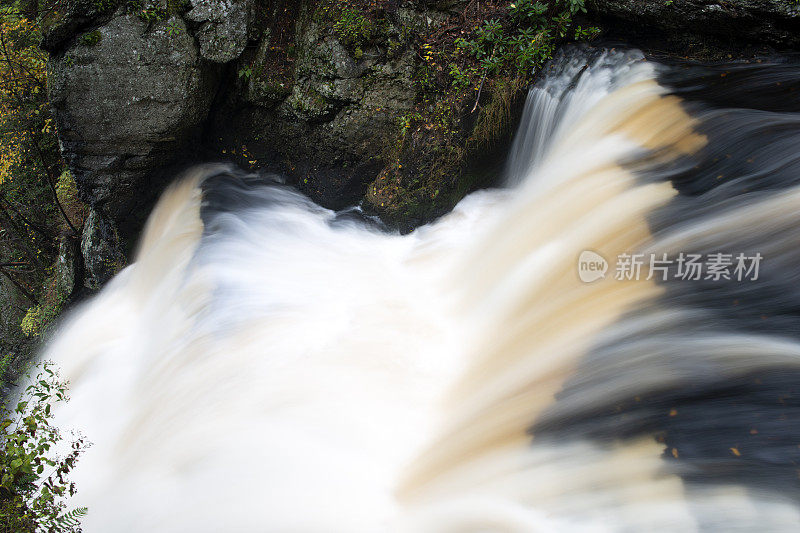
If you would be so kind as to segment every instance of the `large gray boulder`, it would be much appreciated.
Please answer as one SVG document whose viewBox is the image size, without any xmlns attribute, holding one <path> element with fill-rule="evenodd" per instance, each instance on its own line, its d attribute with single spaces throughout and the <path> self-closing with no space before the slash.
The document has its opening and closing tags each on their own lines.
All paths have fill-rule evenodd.
<svg viewBox="0 0 800 533">
<path fill-rule="evenodd" d="M 216 86 L 216 69 L 203 62 L 195 40 L 180 17 L 174 16 L 165 20 L 147 21 L 121 7 L 106 23 L 93 31 L 76 36 L 69 45 L 51 57 L 49 77 L 50 98 L 56 112 L 62 153 L 74 174 L 82 197 L 121 226 L 136 226 L 146 214 L 146 208 L 167 178 L 160 174 L 165 168 L 190 154 L 200 136 L 202 125 L 207 117 Z"/>
<path fill-rule="evenodd" d="M 201 24 L 195 33 L 200 44 L 201 55 L 205 58 L 218 63 L 226 63 L 239 57 L 247 45 L 248 37 L 249 20 L 253 9 L 252 0 L 192 0 L 193 9 L 186 14 L 187 20 Z"/>
</svg>

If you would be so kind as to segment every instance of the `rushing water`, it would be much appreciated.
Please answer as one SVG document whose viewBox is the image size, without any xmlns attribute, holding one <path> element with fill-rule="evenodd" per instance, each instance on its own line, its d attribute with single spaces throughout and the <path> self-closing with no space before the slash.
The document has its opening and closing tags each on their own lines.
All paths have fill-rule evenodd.
<svg viewBox="0 0 800 533">
<path fill-rule="evenodd" d="M 798 69 L 788 64 L 718 67 L 667 67 L 645 60 L 639 52 L 575 50 L 552 62 L 544 79 L 531 90 L 509 164 L 507 188 L 473 193 L 443 218 L 408 235 L 388 234 L 355 212 L 334 214 L 269 176 L 242 176 L 221 165 L 193 169 L 165 193 L 147 224 L 136 260 L 67 320 L 46 354 L 71 382 L 71 402 L 57 412 L 60 425 L 78 429 L 93 443 L 74 472 L 79 492 L 71 503 L 90 507 L 84 530 L 90 532 L 365 531 L 451 532 L 797 530 L 800 456 L 800 317 L 800 187 L 800 119 L 786 95 L 797 89 Z M 677 262 L 651 276 L 646 262 L 639 280 L 616 280 L 619 253 L 677 257 L 681 254 L 732 254 L 729 278 L 680 280 Z M 761 258 L 759 273 L 734 271 L 736 255 Z"/>
</svg>

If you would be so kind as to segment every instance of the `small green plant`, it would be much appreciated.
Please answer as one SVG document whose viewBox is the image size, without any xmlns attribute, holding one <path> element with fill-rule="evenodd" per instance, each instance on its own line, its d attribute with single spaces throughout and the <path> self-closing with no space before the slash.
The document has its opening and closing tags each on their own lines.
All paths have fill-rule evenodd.
<svg viewBox="0 0 800 533">
<path fill-rule="evenodd" d="M 398 41 L 393 39 L 389 39 L 388 42 L 387 54 L 391 59 L 397 56 L 399 52 L 403 48 L 402 44 Z"/>
<path fill-rule="evenodd" d="M 416 83 L 422 91 L 430 91 L 436 89 L 436 73 L 437 67 L 434 50 L 430 44 L 425 43 L 420 46 L 420 54 L 422 61 L 420 61 L 417 67 L 414 78 Z"/>
<path fill-rule="evenodd" d="M 452 87 L 457 91 L 465 91 L 471 84 L 472 79 L 475 74 L 475 68 L 463 68 L 463 69 L 454 63 L 450 63 L 449 68 L 449 73 L 452 78 Z"/>
<path fill-rule="evenodd" d="M 182 29 L 179 23 L 175 20 L 171 20 L 167 23 L 166 30 L 168 35 L 173 37 L 181 34 Z"/>
<path fill-rule="evenodd" d="M 485 75 L 495 75 L 505 71 L 525 76 L 540 66 L 551 57 L 556 45 L 556 39 L 573 36 L 577 39 L 589 39 L 597 35 L 600 30 L 594 27 L 586 28 L 578 27 L 571 31 L 573 15 L 579 12 L 585 12 L 584 0 L 560 0 L 548 4 L 534 0 L 520 0 L 508 5 L 508 16 L 506 20 L 490 19 L 477 27 L 471 39 L 461 38 L 456 40 L 456 49 L 477 59 Z"/>
<path fill-rule="evenodd" d="M 594 38 L 600 33 L 600 29 L 596 27 L 592 27 L 584 28 L 580 25 L 575 27 L 574 40 L 579 41 L 590 40 Z"/>
<path fill-rule="evenodd" d="M 166 11 L 160 8 L 154 7 L 152 8 L 147 8 L 140 11 L 137 15 L 140 19 L 149 24 L 160 21 L 166 19 L 167 15 Z"/>
<path fill-rule="evenodd" d="M 372 23 L 359 9 L 349 6 L 345 6 L 341 8 L 336 21 L 333 26 L 334 31 L 342 43 L 349 48 L 356 48 L 361 46 L 372 37 Z"/>
<path fill-rule="evenodd" d="M 96 10 L 101 13 L 106 12 L 112 9 L 119 3 L 115 0 L 94 0 L 93 4 Z"/>
<path fill-rule="evenodd" d="M 141 20 L 145 22 L 149 25 L 161 21 L 167 20 L 169 15 L 167 10 L 159 4 L 151 4 L 144 0 L 128 0 L 126 5 L 128 13 L 133 13 Z"/>
<path fill-rule="evenodd" d="M 409 112 L 399 117 L 398 121 L 400 125 L 403 134 L 406 130 L 410 129 L 415 122 L 420 122 L 424 120 L 422 116 L 419 112 Z"/>
<path fill-rule="evenodd" d="M 239 69 L 238 73 L 238 77 L 241 78 L 248 80 L 250 79 L 253 73 L 252 68 L 249 66 L 244 66 Z"/>
<path fill-rule="evenodd" d="M 0 442 L 0 532 L 32 533 L 41 531 L 63 533 L 80 531 L 79 519 L 87 514 L 87 508 L 79 508 L 69 511 L 65 500 L 75 494 L 77 488 L 69 479 L 69 475 L 87 445 L 82 437 L 75 438 L 64 456 L 57 456 L 56 447 L 64 441 L 61 433 L 53 424 L 53 405 L 67 401 L 67 383 L 60 379 L 51 362 L 41 364 L 39 374 L 24 391 L 15 408 L 11 410 L 4 406 L 0 410 L 0 428 L 2 435 Z"/>
<path fill-rule="evenodd" d="M 530 0 L 520 0 L 509 5 L 509 9 L 510 15 L 514 18 L 516 22 L 529 24 L 539 22 L 548 11 L 548 6 L 542 2 Z"/>
<path fill-rule="evenodd" d="M 579 12 L 587 13 L 584 0 L 565 0 L 566 6 L 570 13 L 573 15 Z"/>
<path fill-rule="evenodd" d="M 100 42 L 102 38 L 102 33 L 98 30 L 97 30 L 84 34 L 80 38 L 80 42 L 87 46 L 95 46 Z"/>
</svg>

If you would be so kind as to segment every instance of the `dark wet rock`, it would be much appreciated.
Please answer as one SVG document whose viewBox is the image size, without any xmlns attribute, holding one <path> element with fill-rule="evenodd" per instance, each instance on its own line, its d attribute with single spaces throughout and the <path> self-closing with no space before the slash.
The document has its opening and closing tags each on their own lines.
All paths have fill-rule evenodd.
<svg viewBox="0 0 800 533">
<path fill-rule="evenodd" d="M 443 212 L 470 186 L 463 178 L 463 165 L 437 165 L 432 159 L 445 156 L 455 160 L 453 143 L 470 164 L 479 163 L 473 156 L 496 155 L 475 141 L 473 129 L 482 123 L 476 112 L 464 117 L 452 142 L 415 130 L 405 143 L 398 142 L 399 121 L 421 100 L 414 73 L 420 63 L 415 50 L 415 37 L 438 27 L 469 4 L 463 0 L 390 1 L 378 9 L 350 19 L 354 27 L 342 28 L 342 8 L 351 4 L 326 0 L 192 0 L 182 3 L 143 0 L 141 6 L 159 15 L 145 18 L 120 0 L 68 0 L 66 11 L 48 25 L 43 45 L 51 52 L 51 96 L 56 112 L 63 155 L 78 180 L 80 195 L 119 232 L 123 248 L 128 250 L 154 199 L 179 165 L 203 158 L 233 160 L 245 168 L 266 168 L 286 173 L 307 194 L 326 207 L 339 208 L 365 200 L 390 222 L 409 228 Z M 800 5 L 784 0 L 674 0 L 587 0 L 589 24 L 599 21 L 619 35 L 658 35 L 658 42 L 677 40 L 674 50 L 701 49 L 709 42 L 753 42 L 788 48 L 800 44 Z M 432 172 L 447 179 L 440 188 L 434 182 L 409 195 L 411 183 Z M 480 97 L 485 107 L 503 91 L 488 84 Z M 503 121 L 501 130 L 513 127 L 512 121 Z M 394 200 L 405 194 L 402 206 Z"/>
<path fill-rule="evenodd" d="M 82 257 L 79 242 L 70 236 L 64 236 L 59 239 L 58 255 L 55 268 L 56 284 L 55 288 L 58 295 L 64 299 L 69 299 L 75 292 L 81 279 L 82 267 Z"/>
<path fill-rule="evenodd" d="M 397 134 L 399 117 L 410 110 L 418 95 L 413 78 L 416 61 L 413 47 L 409 46 L 409 24 L 427 25 L 421 13 L 406 8 L 380 14 L 378 20 L 369 20 L 368 37 L 350 42 L 333 30 L 334 20 L 326 19 L 325 3 L 302 2 L 294 16 L 293 32 L 288 44 L 277 30 L 267 30 L 255 54 L 240 59 L 238 71 L 248 75 L 239 77 L 239 86 L 231 88 L 224 103 L 215 114 L 215 143 L 218 153 L 241 155 L 239 162 L 243 164 L 279 164 L 277 168 L 288 173 L 308 195 L 326 207 L 339 208 L 359 202 L 369 184 L 382 168 L 384 152 Z M 276 67 L 276 57 L 269 52 L 277 48 L 289 51 L 292 60 Z"/>
<path fill-rule="evenodd" d="M 98 211 L 92 210 L 84 225 L 83 233 L 81 241 L 81 252 L 83 257 L 85 269 L 85 286 L 90 289 L 98 288 L 120 270 L 125 265 L 125 258 L 121 249 L 119 236 L 113 225 Z"/>
<path fill-rule="evenodd" d="M 745 42 L 769 44 L 779 48 L 794 47 L 800 44 L 800 4 L 789 0 L 676 0 L 672 1 L 632 0 L 588 0 L 586 4 L 591 16 L 600 18 L 629 32 L 635 32 L 668 34 L 671 39 L 680 38 L 697 41 L 709 38 L 720 39 L 724 42 L 741 44 Z"/>
<path fill-rule="evenodd" d="M 69 44 L 72 40 L 90 27 L 108 19 L 113 13 L 120 2 L 113 0 L 69 0 L 59 4 L 53 14 L 46 16 L 43 22 L 43 40 L 41 44 L 42 48 L 50 52 L 56 52 Z"/>
</svg>

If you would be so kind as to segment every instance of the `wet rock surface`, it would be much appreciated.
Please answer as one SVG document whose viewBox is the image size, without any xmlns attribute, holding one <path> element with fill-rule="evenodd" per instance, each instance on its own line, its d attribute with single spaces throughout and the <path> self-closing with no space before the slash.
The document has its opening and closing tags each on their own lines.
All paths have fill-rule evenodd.
<svg viewBox="0 0 800 533">
<path fill-rule="evenodd" d="M 96 210 L 92 210 L 84 225 L 80 247 L 84 262 L 85 272 L 84 284 L 88 289 L 96 289 L 106 282 L 124 266 L 125 258 L 122 252 L 118 234 L 112 223 Z"/>
<path fill-rule="evenodd" d="M 292 176 L 304 192 L 326 207 L 339 208 L 359 202 L 384 163 L 382 157 L 387 145 L 397 133 L 397 119 L 413 106 L 418 93 L 413 78 L 416 58 L 402 27 L 411 11 L 399 9 L 382 15 L 380 28 L 371 30 L 376 34 L 359 42 L 347 42 L 330 29 L 333 23 L 320 8 L 309 2 L 301 6 L 296 13 L 289 46 L 292 61 L 282 70 L 274 68 L 268 49 L 282 45 L 278 30 L 268 31 L 252 59 L 244 57 L 240 63 L 246 65 L 248 75 L 238 79 L 239 87 L 230 87 L 225 104 L 217 111 L 214 129 L 219 135 L 215 142 L 224 152 L 246 152 L 243 162 L 255 161 L 276 167 Z"/>
<path fill-rule="evenodd" d="M 339 208 L 365 200 L 398 225 L 410 228 L 440 213 L 446 204 L 429 209 L 423 205 L 381 212 L 381 204 L 390 201 L 392 177 L 400 168 L 387 168 L 387 153 L 397 148 L 398 121 L 419 101 L 420 91 L 415 75 L 419 62 L 413 38 L 446 23 L 448 15 L 465 8 L 465 1 L 391 1 L 367 17 L 345 11 L 347 3 L 305 0 L 191 0 L 174 9 L 173 4 L 146 0 L 134 10 L 119 1 L 70 0 L 65 15 L 51 25 L 43 44 L 51 53 L 51 98 L 55 108 L 63 154 L 77 180 L 81 195 L 120 236 L 122 249 L 129 249 L 156 196 L 183 164 L 204 160 L 233 160 L 244 167 L 265 168 L 286 173 L 304 192 L 326 207 Z M 766 43 L 777 48 L 796 47 L 800 41 L 800 5 L 784 0 L 683 0 L 665 3 L 646 0 L 587 0 L 588 19 L 634 35 L 659 35 L 687 49 L 702 49 L 705 41 Z M 438 152 L 423 132 L 403 149 L 402 164 L 426 173 L 432 167 L 425 160 Z M 432 204 L 436 187 L 414 201 Z M 462 139 L 465 144 L 471 134 L 468 120 Z M 371 183 L 389 185 L 370 189 Z"/>
<path fill-rule="evenodd" d="M 587 0 L 586 4 L 590 15 L 622 31 L 644 35 L 658 33 L 660 38 L 675 41 L 680 40 L 695 47 L 702 47 L 708 39 L 736 47 L 746 44 L 764 43 L 779 48 L 793 48 L 800 45 L 800 4 L 789 0 L 729 0 L 723 1 L 701 0 L 652 1 L 648 0 Z"/>
</svg>

